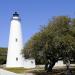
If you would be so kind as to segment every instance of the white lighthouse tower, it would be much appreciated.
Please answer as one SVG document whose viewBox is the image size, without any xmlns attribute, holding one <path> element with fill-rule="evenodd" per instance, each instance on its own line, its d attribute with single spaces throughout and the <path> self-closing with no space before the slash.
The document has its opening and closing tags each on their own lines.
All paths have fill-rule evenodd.
<svg viewBox="0 0 75 75">
<path fill-rule="evenodd" d="M 9 39 L 8 49 L 7 60 L 6 67 L 23 67 L 23 58 L 21 54 L 21 51 L 23 47 L 22 37 L 21 26 L 21 20 L 19 15 L 16 11 L 13 15 L 11 22 L 10 32 Z"/>
</svg>

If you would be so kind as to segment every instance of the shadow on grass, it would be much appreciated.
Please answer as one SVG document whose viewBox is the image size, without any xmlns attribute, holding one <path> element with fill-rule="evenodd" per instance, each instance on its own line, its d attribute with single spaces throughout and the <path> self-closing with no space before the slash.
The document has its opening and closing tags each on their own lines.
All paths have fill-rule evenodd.
<svg viewBox="0 0 75 75">
<path fill-rule="evenodd" d="M 52 72 L 48 72 L 48 73 L 44 71 L 38 72 L 34 72 L 34 74 L 32 75 L 75 75 L 75 70 L 72 70 L 71 73 L 67 73 L 67 70 L 53 70 Z"/>
</svg>

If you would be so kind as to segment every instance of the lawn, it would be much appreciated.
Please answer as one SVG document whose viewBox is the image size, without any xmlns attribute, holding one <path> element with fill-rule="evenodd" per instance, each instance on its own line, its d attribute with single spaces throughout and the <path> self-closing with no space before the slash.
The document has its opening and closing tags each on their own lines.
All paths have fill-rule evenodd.
<svg viewBox="0 0 75 75">
<path fill-rule="evenodd" d="M 65 75 L 66 71 L 66 67 L 65 69 L 53 69 L 53 71 L 48 73 L 43 69 L 31 69 L 19 68 L 5 68 L 5 70 L 6 70 L 17 73 L 34 73 L 34 75 Z M 75 75 L 75 68 L 71 68 L 71 70 L 73 74 L 74 75 Z"/>
<path fill-rule="evenodd" d="M 5 68 L 5 70 L 17 73 L 22 73 L 29 72 L 27 73 L 32 72 L 37 72 L 44 71 L 44 68 L 38 68 L 28 69 L 21 67 L 23 68 Z"/>
<path fill-rule="evenodd" d="M 28 70 L 24 68 L 5 68 L 5 70 L 17 73 L 23 73 Z"/>
</svg>

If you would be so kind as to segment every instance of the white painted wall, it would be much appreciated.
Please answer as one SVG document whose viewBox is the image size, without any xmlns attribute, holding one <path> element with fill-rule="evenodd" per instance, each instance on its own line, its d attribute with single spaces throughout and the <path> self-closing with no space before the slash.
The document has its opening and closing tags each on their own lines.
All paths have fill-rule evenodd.
<svg viewBox="0 0 75 75">
<path fill-rule="evenodd" d="M 23 61 L 21 53 L 21 51 L 23 47 L 22 37 L 21 24 L 18 16 L 13 16 L 13 19 L 11 21 L 10 33 L 9 38 L 8 51 L 7 58 L 7 62 L 6 67 L 23 67 Z"/>
<path fill-rule="evenodd" d="M 11 24 L 10 31 L 9 40 L 8 49 L 7 60 L 6 67 L 10 67 L 8 68 L 13 67 L 18 67 L 31 68 L 35 68 L 35 59 L 24 59 L 21 54 L 22 48 L 23 48 L 22 35 L 21 26 L 20 17 L 18 16 L 13 16 L 13 17 L 10 24 Z"/>
<path fill-rule="evenodd" d="M 63 60 L 60 60 L 55 63 L 55 67 L 59 67 L 57 66 L 61 67 L 66 65 L 65 64 L 64 65 Z"/>
<path fill-rule="evenodd" d="M 25 59 L 24 64 L 24 68 L 35 68 L 36 67 L 35 63 L 35 59 Z"/>
</svg>

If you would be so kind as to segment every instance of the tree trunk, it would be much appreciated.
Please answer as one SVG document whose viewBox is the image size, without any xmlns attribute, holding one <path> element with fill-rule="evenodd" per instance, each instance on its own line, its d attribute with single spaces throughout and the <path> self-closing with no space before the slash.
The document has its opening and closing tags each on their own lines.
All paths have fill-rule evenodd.
<svg viewBox="0 0 75 75">
<path fill-rule="evenodd" d="M 45 65 L 45 69 L 47 72 L 51 72 L 53 67 L 54 66 L 56 62 L 54 61 L 50 62 L 52 63 L 46 63 Z"/>
</svg>

